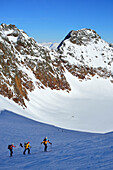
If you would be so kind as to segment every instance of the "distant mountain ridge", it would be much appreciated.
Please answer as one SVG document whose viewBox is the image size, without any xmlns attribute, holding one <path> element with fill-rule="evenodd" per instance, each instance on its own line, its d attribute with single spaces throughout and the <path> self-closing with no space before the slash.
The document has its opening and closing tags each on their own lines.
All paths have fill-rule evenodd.
<svg viewBox="0 0 113 170">
<path fill-rule="evenodd" d="M 46 43 L 41 43 L 42 46 L 47 47 L 54 50 L 57 49 L 57 48 L 59 44 L 57 43 L 47 42 L 49 43 L 44 42 Z"/>
<path fill-rule="evenodd" d="M 28 92 L 32 92 L 36 88 L 44 89 L 48 87 L 51 89 L 62 90 L 69 92 L 71 91 L 70 83 L 66 78 L 65 74 L 65 70 L 66 70 L 76 77 L 81 81 L 86 80 L 91 80 L 95 76 L 99 78 L 109 79 L 113 84 L 113 49 L 112 45 L 102 40 L 100 36 L 94 31 L 90 29 L 84 29 L 77 31 L 71 31 L 66 37 L 60 44 L 56 50 L 51 50 L 37 43 L 34 39 L 29 37 L 23 30 L 19 30 L 15 25 L 11 25 L 1 24 L 0 29 L 0 95 L 7 97 L 17 103 L 23 107 L 27 107 L 25 103 L 25 100 L 29 101 L 29 97 Z"/>
</svg>

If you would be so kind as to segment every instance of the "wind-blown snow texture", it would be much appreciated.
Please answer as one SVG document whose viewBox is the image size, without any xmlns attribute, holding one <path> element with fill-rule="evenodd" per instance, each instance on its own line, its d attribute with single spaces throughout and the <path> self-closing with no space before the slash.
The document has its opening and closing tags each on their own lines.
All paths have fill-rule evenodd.
<svg viewBox="0 0 113 170">
<path fill-rule="evenodd" d="M 113 168 L 113 133 L 103 134 L 97 134 L 81 132 L 67 130 L 59 128 L 49 125 L 41 123 L 36 122 L 32 120 L 22 117 L 11 112 L 5 111 L 0 112 L 0 147 L 1 145 L 0 152 L 0 170 L 23 169 L 28 169 L 32 170 L 36 169 L 41 170 L 48 169 L 48 170 L 52 169 L 56 170 L 61 169 L 71 170 L 96 169 L 103 170 L 103 169 L 107 170 Z M 31 151 L 31 155 L 23 155 L 23 149 L 19 145 L 19 143 L 22 143 L 30 141 L 30 145 L 32 146 Z M 52 143 L 52 152 L 50 144 L 48 146 L 48 152 L 43 152 L 43 147 L 40 143 L 46 135 Z M 13 158 L 9 157 L 9 151 L 7 148 L 10 143 L 14 143 L 16 146 L 13 151 L 14 151 Z"/>
</svg>

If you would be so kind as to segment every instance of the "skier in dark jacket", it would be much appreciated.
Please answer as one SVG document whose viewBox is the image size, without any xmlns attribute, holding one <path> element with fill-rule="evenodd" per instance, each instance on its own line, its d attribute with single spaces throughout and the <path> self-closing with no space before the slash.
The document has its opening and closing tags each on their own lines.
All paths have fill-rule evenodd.
<svg viewBox="0 0 113 170">
<path fill-rule="evenodd" d="M 11 157 L 12 157 L 13 151 L 12 151 L 14 146 L 15 147 L 17 147 L 13 145 L 15 144 L 11 144 L 10 146 L 9 144 L 10 156 Z"/>
<path fill-rule="evenodd" d="M 44 150 L 46 153 L 47 149 L 47 143 L 52 144 L 47 138 L 46 136 L 43 141 L 42 140 L 41 145 L 43 143 L 45 146 Z"/>
</svg>

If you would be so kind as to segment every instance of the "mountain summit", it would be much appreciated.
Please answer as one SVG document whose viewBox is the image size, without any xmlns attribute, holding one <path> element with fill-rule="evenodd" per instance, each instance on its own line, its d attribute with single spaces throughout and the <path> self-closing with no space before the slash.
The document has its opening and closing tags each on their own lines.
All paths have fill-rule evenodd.
<svg viewBox="0 0 113 170">
<path fill-rule="evenodd" d="M 69 71 L 74 75 L 81 79 L 85 79 L 87 76 L 89 80 L 91 77 L 92 76 L 96 75 L 98 77 L 108 78 L 111 77 L 111 81 L 112 83 L 112 79 L 113 73 L 112 75 L 113 65 L 113 49 L 112 45 L 108 43 L 101 39 L 101 38 L 94 30 L 88 29 L 81 29 L 83 30 L 75 31 L 71 31 L 59 45 L 58 48 L 58 52 L 62 55 L 60 56 L 61 60 L 66 64 L 64 64 L 68 71 Z"/>
<path fill-rule="evenodd" d="M 113 46 L 101 39 L 101 38 L 94 30 L 88 29 L 84 29 L 76 31 L 71 31 L 59 45 L 56 50 L 51 50 L 43 46 L 27 35 L 24 31 L 19 29 L 14 25 L 1 24 L 0 29 L 0 99 L 2 104 L 0 110 L 7 109 L 36 120 L 56 125 L 62 127 L 72 129 L 95 131 L 94 123 L 97 122 L 97 131 L 104 131 L 112 129 L 112 122 L 110 125 L 108 121 L 113 119 L 111 114 L 112 106 L 106 104 L 106 108 L 104 108 L 103 103 L 105 104 L 108 100 L 112 101 L 113 97 Z M 100 121 L 97 120 L 98 115 L 102 116 L 103 112 L 103 118 L 106 122 L 106 109 L 108 107 L 109 120 L 105 123 L 110 127 L 104 127 L 104 122 L 100 129 Z M 7 107 L 3 104 L 7 102 Z M 94 110 L 94 102 L 96 106 Z"/>
<path fill-rule="evenodd" d="M 85 46 L 90 42 L 92 42 L 97 43 L 101 38 L 94 30 L 88 29 L 80 29 L 82 30 L 75 31 L 73 30 L 69 32 L 69 33 L 61 43 L 59 44 L 58 48 L 59 50 L 59 48 L 63 43 L 66 39 L 69 39 L 71 43 L 79 45 L 85 45 Z"/>
</svg>

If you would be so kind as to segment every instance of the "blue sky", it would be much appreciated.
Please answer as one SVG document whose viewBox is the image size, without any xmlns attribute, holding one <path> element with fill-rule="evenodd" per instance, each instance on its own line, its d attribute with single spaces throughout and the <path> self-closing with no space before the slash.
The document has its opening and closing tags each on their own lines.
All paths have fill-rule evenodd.
<svg viewBox="0 0 113 170">
<path fill-rule="evenodd" d="M 106 41 L 110 43 L 113 43 L 113 0 L 56 0 L 18 0 L 20 1 L 12 0 L 6 0 L 0 2 L 0 24 L 4 23 L 8 24 L 12 24 L 16 25 L 19 29 L 23 29 L 29 36 L 34 38 L 38 42 L 59 42 L 72 30 L 78 30 L 84 28 L 89 28 L 93 29 Z"/>
</svg>

